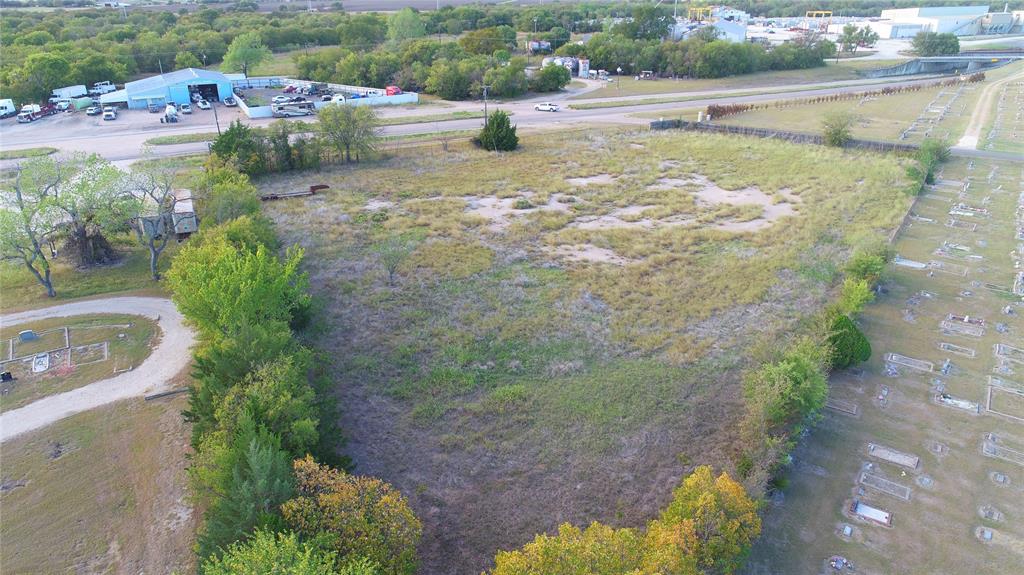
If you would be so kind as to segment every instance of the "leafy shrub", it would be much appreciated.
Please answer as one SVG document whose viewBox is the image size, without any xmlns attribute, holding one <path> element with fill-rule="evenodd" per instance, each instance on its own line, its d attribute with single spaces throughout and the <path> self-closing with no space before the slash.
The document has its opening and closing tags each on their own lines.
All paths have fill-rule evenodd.
<svg viewBox="0 0 1024 575">
<path fill-rule="evenodd" d="M 847 315 L 837 315 L 833 320 L 830 327 L 829 341 L 831 348 L 831 358 L 833 367 L 843 369 L 870 359 L 871 353 L 871 347 L 869 341 L 852 320 Z"/>
<path fill-rule="evenodd" d="M 824 141 L 826 145 L 834 147 L 844 147 L 852 138 L 852 127 L 855 121 L 855 117 L 852 114 L 843 112 L 837 112 L 826 115 L 822 123 Z"/>
<path fill-rule="evenodd" d="M 335 557 L 334 553 L 320 551 L 314 544 L 301 542 L 294 533 L 275 533 L 270 530 L 258 530 L 249 540 L 231 545 L 221 557 L 213 557 L 204 563 L 201 570 L 202 575 L 278 575 L 284 567 L 289 575 L 335 575 L 334 561 Z M 362 572 L 346 572 L 352 575 L 358 574 L 373 575 L 373 570 Z"/>
<path fill-rule="evenodd" d="M 491 151 L 512 151 L 518 147 L 518 137 L 516 133 L 516 127 L 511 124 L 508 114 L 501 110 L 497 110 L 489 116 L 485 125 L 475 142 L 478 146 Z"/>
<path fill-rule="evenodd" d="M 530 201 L 525 198 L 518 198 L 514 203 L 512 208 L 520 210 L 530 209 L 534 207 Z"/>
<path fill-rule="evenodd" d="M 341 559 L 365 557 L 377 562 L 385 573 L 396 575 L 410 575 L 415 572 L 417 564 L 416 549 L 422 530 L 421 525 L 400 493 L 388 484 L 376 478 L 354 476 L 315 462 L 310 456 L 294 461 L 297 497 L 282 505 L 282 514 L 289 525 L 304 537 L 317 538 L 325 545 L 338 552 Z"/>
</svg>

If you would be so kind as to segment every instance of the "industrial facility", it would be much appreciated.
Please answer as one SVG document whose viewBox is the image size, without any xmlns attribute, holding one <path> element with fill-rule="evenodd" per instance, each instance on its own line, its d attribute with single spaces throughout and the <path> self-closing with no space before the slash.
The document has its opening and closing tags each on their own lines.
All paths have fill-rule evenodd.
<svg viewBox="0 0 1024 575">
<path fill-rule="evenodd" d="M 969 36 L 989 34 L 1005 34 L 1021 31 L 1024 27 L 1024 11 L 1012 11 L 990 12 L 989 5 L 969 6 L 924 7 L 883 10 L 879 18 L 857 19 L 850 21 L 835 21 L 829 25 L 828 32 L 839 34 L 845 24 L 851 23 L 859 27 L 869 27 L 883 39 L 911 38 L 921 32 L 951 33 L 960 36 Z"/>
<path fill-rule="evenodd" d="M 224 74 L 214 71 L 192 68 L 188 68 L 126 83 L 124 89 L 114 91 L 100 96 L 101 105 L 123 105 L 130 109 L 146 109 L 152 106 L 164 106 L 172 103 L 178 105 L 191 103 L 191 93 L 197 93 L 206 101 L 221 101 L 232 96 L 233 92 L 232 81 Z"/>
</svg>

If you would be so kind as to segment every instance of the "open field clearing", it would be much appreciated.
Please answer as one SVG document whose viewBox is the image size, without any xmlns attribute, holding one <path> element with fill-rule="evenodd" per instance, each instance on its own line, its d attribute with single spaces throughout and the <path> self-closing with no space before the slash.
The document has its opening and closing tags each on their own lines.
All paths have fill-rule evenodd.
<svg viewBox="0 0 1024 575">
<path fill-rule="evenodd" d="M 2 511 L 0 559 L 6 573 L 184 573 L 192 571 L 193 554 L 191 548 L 195 517 L 185 497 L 185 477 L 187 430 L 179 412 L 187 406 L 184 396 L 153 402 L 125 401 L 81 414 L 3 444 L 3 468 L 0 480 L 0 507 Z"/>
<path fill-rule="evenodd" d="M 159 337 L 159 331 L 155 321 L 137 316 L 113 315 L 97 315 L 54 319 L 19 325 L 11 328 L 0 327 L 0 359 L 3 371 L 11 371 L 16 380 L 0 383 L 0 412 L 14 409 L 39 398 L 76 388 L 132 369 L 144 360 Z M 39 338 L 35 340 L 22 341 L 18 334 L 24 330 L 33 330 Z M 32 362 L 44 354 L 48 356 L 45 360 L 45 370 Z"/>
<path fill-rule="evenodd" d="M 766 128 L 808 133 L 820 133 L 822 119 L 830 113 L 848 112 L 857 116 L 852 131 L 854 138 L 916 143 L 927 137 L 946 139 L 955 144 L 968 125 L 985 87 L 991 83 L 1020 72 L 1022 64 L 1012 64 L 986 73 L 986 81 L 978 83 L 962 83 L 956 86 L 937 87 L 905 92 L 829 102 L 805 103 L 799 100 L 787 102 L 784 95 L 780 95 L 779 100 L 763 109 L 754 110 L 721 118 L 718 123 L 730 125 Z M 680 109 L 639 114 L 638 116 L 652 119 L 681 117 L 690 120 L 697 120 L 696 110 L 681 104 Z M 1010 115 L 1014 111 L 1011 104 L 1005 113 Z M 869 86 L 865 86 L 865 92 L 873 89 Z"/>
<path fill-rule="evenodd" d="M 830 402 L 858 406 L 855 414 L 834 408 L 794 452 L 794 464 L 787 474 L 788 489 L 772 502 L 762 538 L 745 573 L 819 573 L 830 556 L 839 554 L 854 562 L 858 573 L 957 574 L 1018 572 L 1024 555 L 1024 431 L 1023 371 L 1015 359 L 1024 331 L 1024 306 L 1011 294 L 1023 252 L 1016 234 L 1024 198 L 1019 193 L 1024 185 L 1022 164 L 957 158 L 944 166 L 938 182 L 915 203 L 910 222 L 894 244 L 901 263 L 891 267 L 878 300 L 866 308 L 860 320 L 875 353 L 862 369 L 833 376 Z M 892 514 L 889 528 L 848 513 L 852 499 Z"/>
<path fill-rule="evenodd" d="M 800 70 L 773 71 L 714 79 L 682 79 L 634 80 L 633 76 L 616 77 L 613 70 L 609 70 L 612 79 L 605 87 L 576 96 L 569 99 L 612 98 L 626 96 L 712 90 L 757 88 L 836 81 L 861 79 L 860 70 L 880 68 L 897 63 L 893 61 L 878 60 L 870 61 L 859 61 L 855 59 L 841 60 L 838 64 L 832 59 L 823 67 Z"/>
<path fill-rule="evenodd" d="M 397 150 L 379 162 L 265 179 L 258 183 L 265 194 L 329 183 L 331 189 L 314 197 L 266 205 L 285 242 L 303 245 L 314 291 L 323 305 L 315 344 L 332 358 L 351 454 L 359 472 L 380 476 L 407 493 L 425 525 L 423 572 L 480 573 L 499 548 L 512 548 L 563 521 L 638 525 L 663 504 L 681 474 L 704 462 L 732 471 L 736 421 L 741 413 L 738 373 L 755 355 L 828 301 L 838 271 L 854 246 L 881 240 L 899 224 L 909 204 L 902 166 L 894 157 L 719 136 L 606 130 L 525 136 L 521 151 L 494 156 L 458 142 L 445 153 L 439 147 Z"/>
</svg>

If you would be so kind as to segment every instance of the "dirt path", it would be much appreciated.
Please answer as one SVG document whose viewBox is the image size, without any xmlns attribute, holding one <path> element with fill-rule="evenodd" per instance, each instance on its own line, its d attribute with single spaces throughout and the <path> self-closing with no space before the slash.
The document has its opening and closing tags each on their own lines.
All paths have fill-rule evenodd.
<svg viewBox="0 0 1024 575">
<path fill-rule="evenodd" d="M 980 97 L 963 136 L 956 144 L 956 148 L 976 149 L 983 129 L 993 111 L 994 98 L 1003 84 L 1024 78 L 1024 70 L 1016 74 L 992 83 L 985 87 Z"/>
<path fill-rule="evenodd" d="M 160 390 L 190 362 L 190 348 L 195 340 L 192 331 L 183 324 L 183 318 L 169 299 L 141 297 L 118 297 L 104 299 L 81 301 L 40 309 L 0 316 L 0 325 L 7 327 L 47 318 L 109 313 L 141 315 L 156 320 L 162 332 L 159 342 L 150 355 L 143 363 L 131 371 L 66 392 L 47 397 L 0 415 L 0 443 L 23 433 L 46 426 L 71 415 L 127 398 L 141 396 Z"/>
</svg>

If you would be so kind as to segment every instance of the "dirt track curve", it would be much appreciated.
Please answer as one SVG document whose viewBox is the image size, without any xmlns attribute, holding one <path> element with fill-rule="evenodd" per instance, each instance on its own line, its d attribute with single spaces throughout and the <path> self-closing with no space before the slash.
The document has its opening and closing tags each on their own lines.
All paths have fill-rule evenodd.
<svg viewBox="0 0 1024 575">
<path fill-rule="evenodd" d="M 171 300 L 146 297 L 115 297 L 102 299 L 79 301 L 46 308 L 0 316 L 0 325 L 7 327 L 48 318 L 110 313 L 138 315 L 157 320 L 162 333 L 158 344 L 143 363 L 131 371 L 72 390 L 44 398 L 17 409 L 0 414 L 0 442 L 30 431 L 44 427 L 71 415 L 99 407 L 119 400 L 146 395 L 163 389 L 171 379 L 190 363 L 190 349 L 194 342 L 193 332 L 183 323 L 183 316 L 179 313 Z"/>
</svg>

